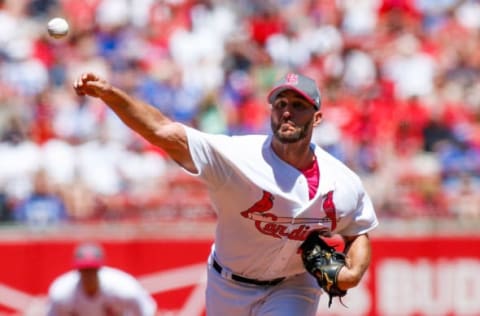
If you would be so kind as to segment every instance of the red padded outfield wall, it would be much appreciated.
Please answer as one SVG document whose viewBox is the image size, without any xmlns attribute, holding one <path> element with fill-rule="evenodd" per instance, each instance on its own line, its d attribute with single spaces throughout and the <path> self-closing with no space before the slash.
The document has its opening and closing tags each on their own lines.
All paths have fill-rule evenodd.
<svg viewBox="0 0 480 316">
<path fill-rule="evenodd" d="M 373 261 L 368 273 L 360 285 L 350 291 L 344 301 L 349 309 L 335 302 L 329 310 L 325 298 L 321 301 L 318 315 L 480 315 L 480 236 L 467 237 L 405 237 L 401 238 L 373 237 Z M 112 240 L 104 239 L 98 240 L 104 245 L 107 255 L 107 264 L 128 271 L 139 279 L 157 301 L 160 308 L 159 315 L 176 315 L 189 316 L 204 315 L 205 262 L 211 245 L 211 239 L 158 239 L 129 238 Z M 59 274 L 70 268 L 72 250 L 78 240 L 41 239 L 33 240 L 0 240 L 0 315 L 44 315 L 47 289 L 51 281 Z"/>
</svg>

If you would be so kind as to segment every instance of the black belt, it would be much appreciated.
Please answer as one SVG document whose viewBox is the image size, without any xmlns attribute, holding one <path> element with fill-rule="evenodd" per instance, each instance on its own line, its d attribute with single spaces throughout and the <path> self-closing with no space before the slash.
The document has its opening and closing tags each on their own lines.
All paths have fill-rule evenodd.
<svg viewBox="0 0 480 316">
<path fill-rule="evenodd" d="M 259 280 L 246 278 L 238 275 L 232 274 L 231 275 L 231 279 L 240 282 L 257 285 L 260 286 L 273 286 L 278 284 L 281 282 L 285 279 L 284 277 L 271 280 Z M 213 262 L 213 267 L 218 273 L 222 275 L 222 271 L 223 269 L 214 259 Z"/>
</svg>

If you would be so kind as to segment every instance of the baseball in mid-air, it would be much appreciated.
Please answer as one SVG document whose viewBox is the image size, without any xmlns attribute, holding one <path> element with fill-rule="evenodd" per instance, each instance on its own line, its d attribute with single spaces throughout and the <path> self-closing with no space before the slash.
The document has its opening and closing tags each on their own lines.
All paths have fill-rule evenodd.
<svg viewBox="0 0 480 316">
<path fill-rule="evenodd" d="M 69 30 L 69 26 L 67 21 L 64 18 L 56 17 L 50 20 L 47 25 L 47 29 L 50 36 L 57 39 L 61 38 L 67 35 Z"/>
</svg>

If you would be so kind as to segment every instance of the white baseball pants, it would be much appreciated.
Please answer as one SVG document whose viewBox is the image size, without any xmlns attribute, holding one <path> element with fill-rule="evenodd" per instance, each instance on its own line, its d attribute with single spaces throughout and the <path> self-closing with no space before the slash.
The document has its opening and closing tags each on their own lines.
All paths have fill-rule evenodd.
<svg viewBox="0 0 480 316">
<path fill-rule="evenodd" d="M 208 266 L 208 274 L 206 294 L 206 302 L 207 316 L 290 316 L 294 315 L 303 316 L 315 316 L 319 301 L 320 294 L 322 293 L 315 279 L 307 273 L 300 274 L 286 279 L 278 285 L 267 287 L 247 284 L 227 279 L 220 275 L 209 263 Z"/>
</svg>

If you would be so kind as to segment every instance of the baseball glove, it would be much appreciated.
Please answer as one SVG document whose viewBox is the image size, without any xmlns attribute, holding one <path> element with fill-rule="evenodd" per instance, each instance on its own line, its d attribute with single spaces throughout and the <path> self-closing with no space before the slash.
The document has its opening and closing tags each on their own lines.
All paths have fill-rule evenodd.
<svg viewBox="0 0 480 316">
<path fill-rule="evenodd" d="M 341 299 L 348 292 L 337 287 L 337 277 L 340 270 L 345 264 L 345 254 L 336 251 L 335 248 L 329 245 L 320 237 L 318 232 L 312 232 L 307 238 L 300 247 L 303 264 L 308 272 L 315 277 L 319 285 L 329 296 L 329 300 L 328 307 L 330 307 L 334 297 L 339 297 L 341 304 L 345 306 Z"/>
</svg>

